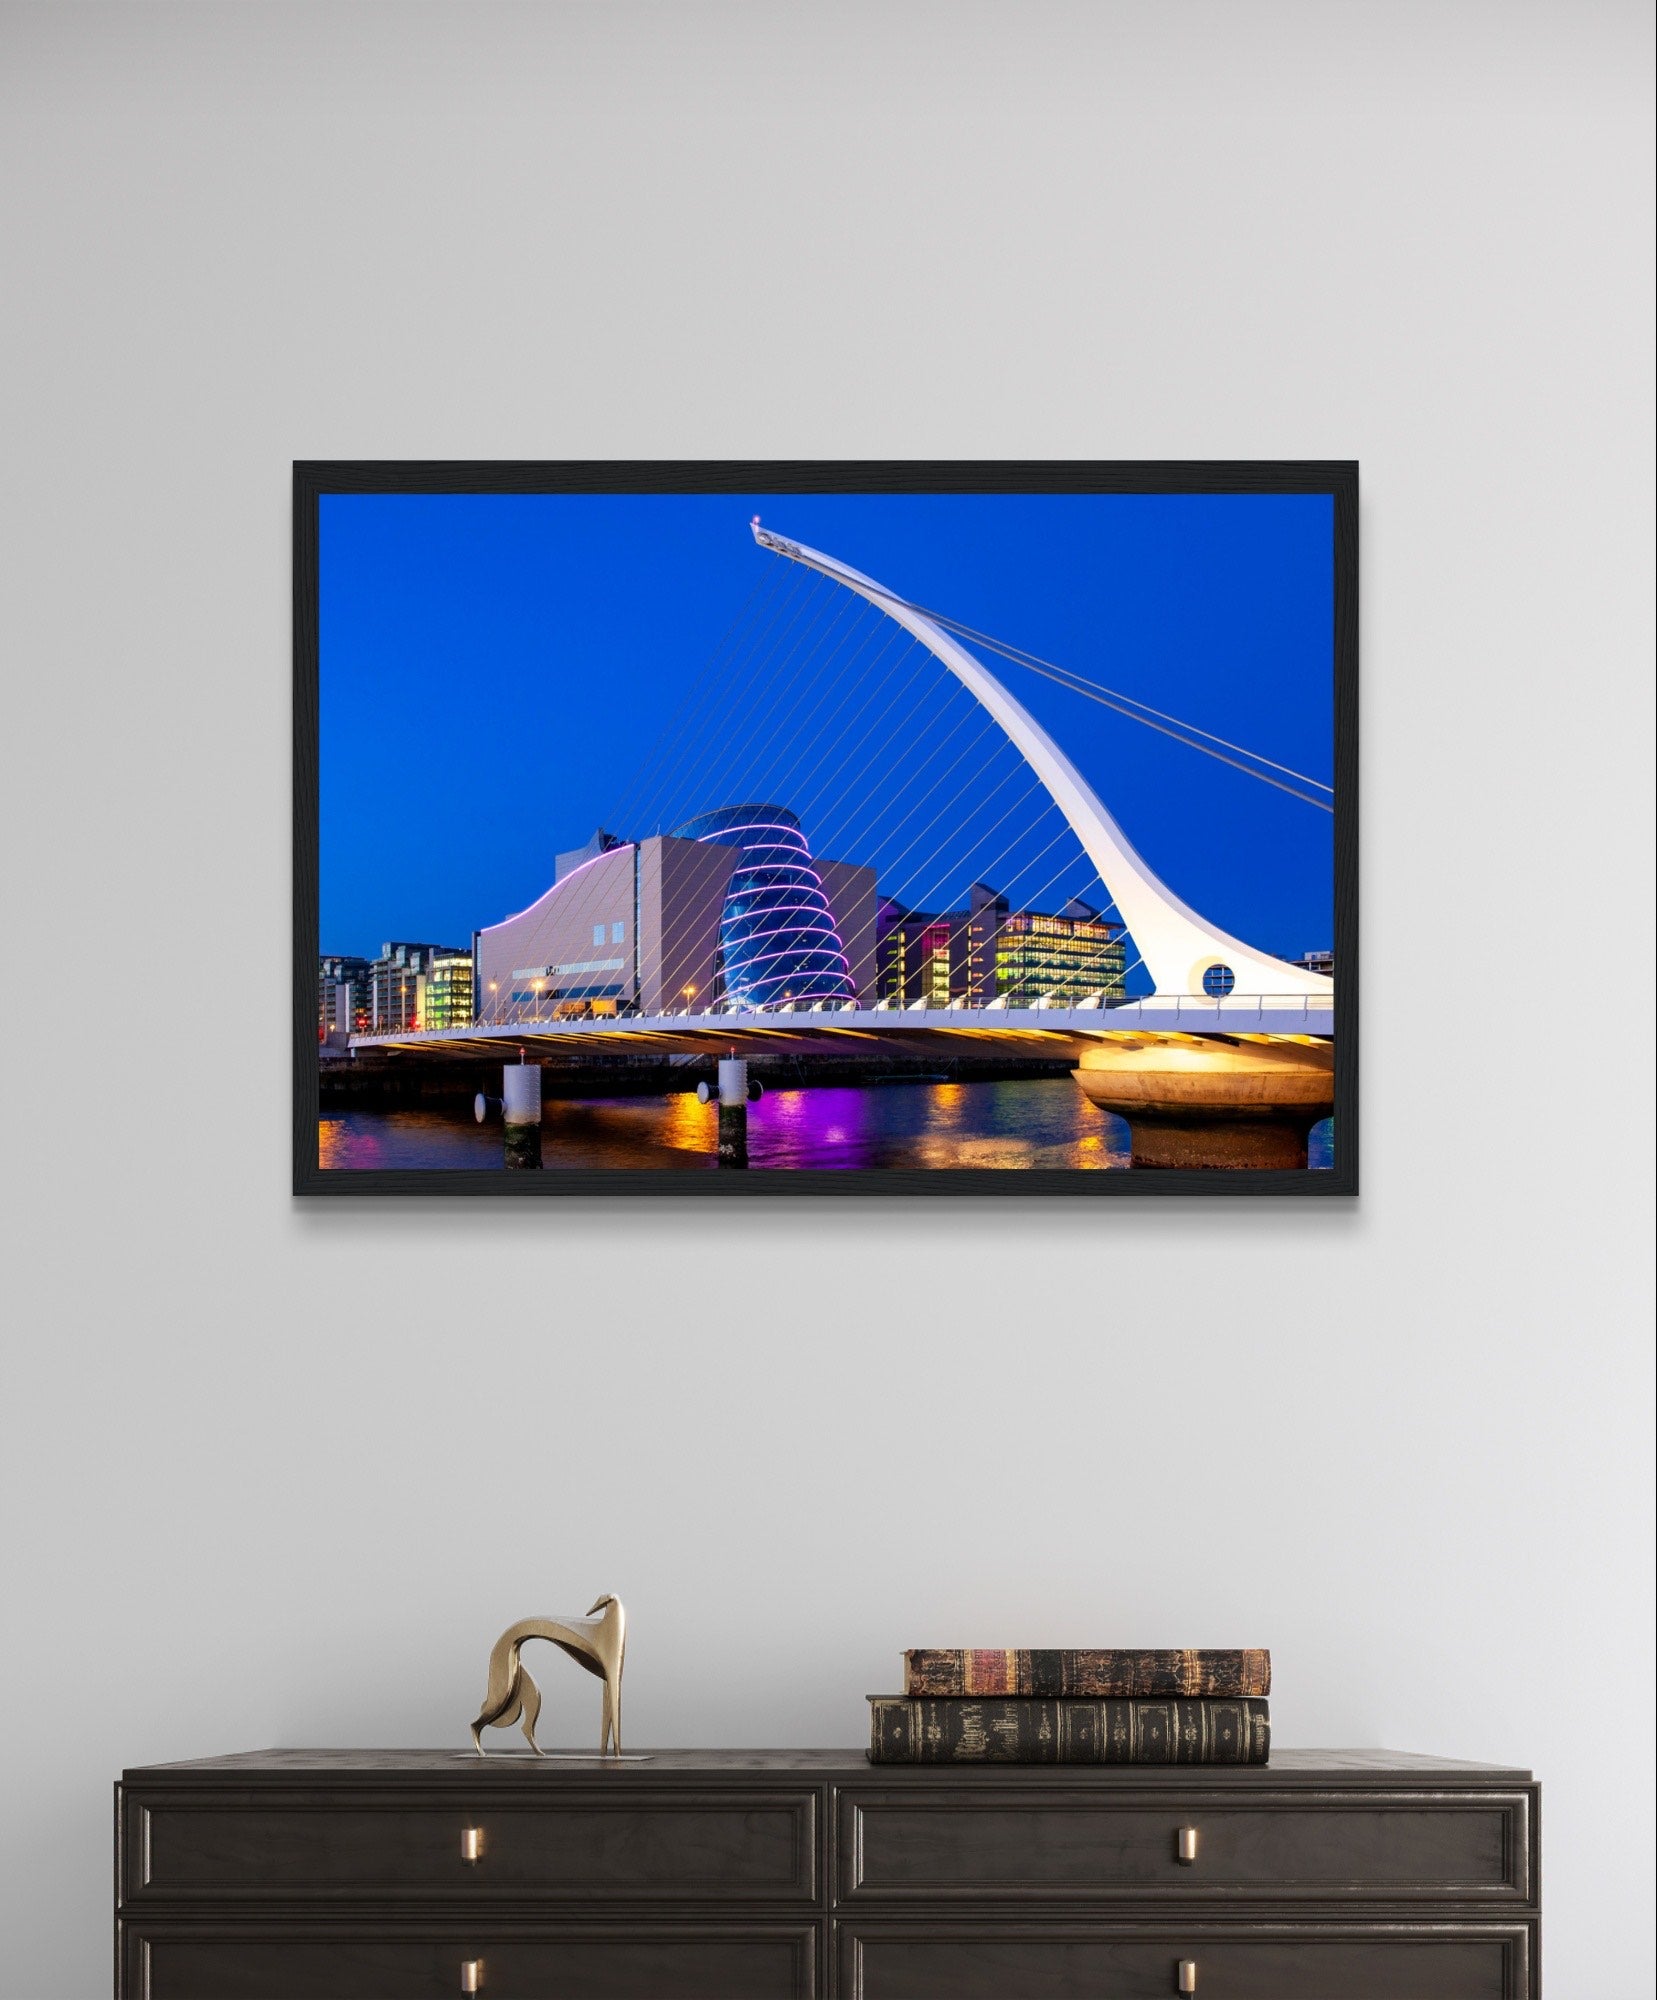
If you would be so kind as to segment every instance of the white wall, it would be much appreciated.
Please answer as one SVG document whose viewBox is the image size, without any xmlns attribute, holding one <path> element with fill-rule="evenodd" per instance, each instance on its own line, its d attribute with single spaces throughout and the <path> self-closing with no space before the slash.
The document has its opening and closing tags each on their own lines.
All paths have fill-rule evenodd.
<svg viewBox="0 0 1657 2000">
<path fill-rule="evenodd" d="M 999 1636 L 1271 1645 L 1280 1742 L 1384 1744 L 1536 1765 L 1547 1786 L 1548 1977 L 1555 1996 L 1651 1992 L 1637 1903 L 1649 1878 L 1646 1222 L 1650 1060 L 1645 819 L 1651 674 L 1650 29 L 1641 4 L 1025 5 L 51 9 L 0 18 L 8 990 L 3 1839 L 0 1986 L 9 2000 L 79 2000 L 108 1991 L 109 1785 L 121 1765 L 275 1743 L 463 1743 L 491 1638 L 511 1617 L 620 1591 L 635 1618 L 628 1717 L 636 1743 L 855 1742 L 905 1643 Z M 1360 1207 L 296 1207 L 287 1194 L 289 460 L 297 456 L 1295 456 L 1363 460 L 1365 1186 Z M 597 1727 L 585 1693 L 548 1673 L 553 1732 Z"/>
</svg>

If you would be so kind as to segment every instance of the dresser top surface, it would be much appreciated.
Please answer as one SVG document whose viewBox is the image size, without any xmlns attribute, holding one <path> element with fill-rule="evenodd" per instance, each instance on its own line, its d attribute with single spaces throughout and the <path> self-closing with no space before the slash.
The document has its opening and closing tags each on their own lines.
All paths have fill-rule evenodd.
<svg viewBox="0 0 1657 2000">
<path fill-rule="evenodd" d="M 1382 1749 L 1274 1749 L 1265 1766 L 1190 1765 L 872 1764 L 861 1749 L 647 1749 L 629 1753 L 622 1761 L 578 1751 L 493 1751 L 481 1758 L 470 1749 L 270 1749 L 130 1768 L 124 1781 L 174 1784 L 363 1781 L 393 1784 L 556 1784 L 599 1777 L 606 1783 L 649 1782 L 652 1778 L 723 1783 L 775 1780 L 860 1780 L 885 1786 L 970 1784 L 1209 1788 L 1303 1786 L 1349 1789 L 1530 1783 L 1530 1770 Z"/>
</svg>

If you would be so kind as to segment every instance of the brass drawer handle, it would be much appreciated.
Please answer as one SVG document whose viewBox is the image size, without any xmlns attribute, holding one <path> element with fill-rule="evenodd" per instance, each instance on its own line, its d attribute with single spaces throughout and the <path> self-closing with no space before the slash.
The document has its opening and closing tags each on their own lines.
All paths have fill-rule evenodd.
<svg viewBox="0 0 1657 2000">
<path fill-rule="evenodd" d="M 481 1958 L 462 1961 L 460 1972 L 460 1990 L 463 1995 L 475 1995 L 481 1991 L 484 1983 L 484 1962 Z"/>
<path fill-rule="evenodd" d="M 1177 1836 L 1177 1860 L 1183 1864 L 1192 1864 L 1197 1860 L 1199 1836 L 1198 1829 L 1192 1825 L 1179 1828 Z"/>
<path fill-rule="evenodd" d="M 1177 1991 L 1183 1995 L 1194 1994 L 1197 1990 L 1197 1962 L 1193 1959 L 1182 1959 L 1178 1965 L 1178 1974 Z"/>
<path fill-rule="evenodd" d="M 485 1835 L 483 1827 L 469 1826 L 463 1829 L 461 1835 L 461 1857 L 466 1864 L 475 1864 L 481 1860 L 485 1850 Z"/>
</svg>

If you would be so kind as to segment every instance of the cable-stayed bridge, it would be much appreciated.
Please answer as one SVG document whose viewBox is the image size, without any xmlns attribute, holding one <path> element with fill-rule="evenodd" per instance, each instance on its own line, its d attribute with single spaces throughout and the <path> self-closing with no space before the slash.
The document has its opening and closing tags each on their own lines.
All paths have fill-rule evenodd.
<svg viewBox="0 0 1657 2000">
<path fill-rule="evenodd" d="M 994 652 L 1328 813 L 1333 795 L 1322 782 L 915 604 L 834 558 L 766 529 L 755 519 L 753 539 L 795 577 L 829 585 L 827 605 L 789 585 L 745 639 L 720 711 L 743 716 L 744 732 L 697 758 L 708 725 L 694 710 L 668 733 L 667 769 L 649 806 L 663 824 L 676 787 L 702 787 L 689 820 L 639 843 L 603 837 L 529 909 L 478 935 L 500 955 L 479 967 L 476 1021 L 463 1025 L 352 1034 L 351 1049 L 468 1057 L 512 1051 L 522 1061 L 627 1054 L 907 1058 L 926 1053 L 1067 1060 L 1091 1099 L 1141 1125 L 1283 1121 L 1299 1135 L 1332 1108 L 1333 978 L 1263 951 L 1208 920 L 1176 894 L 1137 850 L 1078 767 L 978 654 Z M 1058 894 L 1093 882 L 1112 916 L 1082 927 L 1091 937 L 1115 929 L 1136 956 L 1094 992 L 999 990 L 990 967 L 1016 921 L 994 904 L 948 997 L 933 988 L 876 1001 L 874 874 L 858 864 L 822 862 L 800 831 L 804 809 L 848 846 L 877 853 L 883 876 L 925 886 L 1010 869 Z M 937 697 L 936 665 L 970 701 L 947 711 Z M 780 801 L 706 812 L 711 796 Z M 806 758 L 814 720 L 835 754 Z M 934 665 L 929 685 L 910 654 Z M 1152 990 L 1129 995 L 1129 974 Z"/>
</svg>

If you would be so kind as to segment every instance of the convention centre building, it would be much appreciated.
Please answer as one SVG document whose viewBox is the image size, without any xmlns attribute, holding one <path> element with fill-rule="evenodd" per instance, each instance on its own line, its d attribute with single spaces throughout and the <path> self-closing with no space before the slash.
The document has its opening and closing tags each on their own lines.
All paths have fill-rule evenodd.
<svg viewBox="0 0 1657 2000">
<path fill-rule="evenodd" d="M 574 1015 L 640 1014 L 875 1003 L 876 993 L 876 889 L 872 869 L 814 857 L 796 814 L 775 804 L 741 804 L 710 811 L 665 834 L 630 842 L 601 831 L 583 848 L 558 856 L 554 882 L 531 907 L 474 935 L 475 1003 L 478 1021 L 497 1024 Z"/>
</svg>

